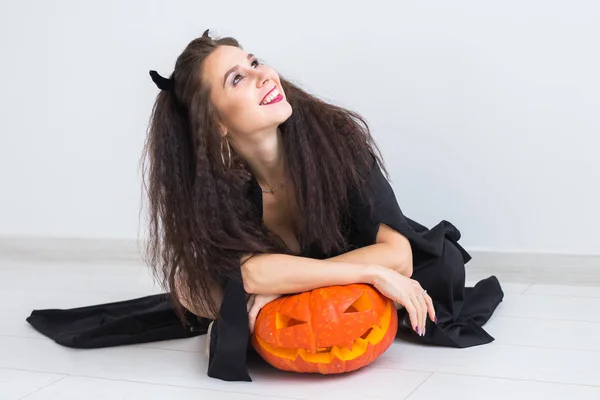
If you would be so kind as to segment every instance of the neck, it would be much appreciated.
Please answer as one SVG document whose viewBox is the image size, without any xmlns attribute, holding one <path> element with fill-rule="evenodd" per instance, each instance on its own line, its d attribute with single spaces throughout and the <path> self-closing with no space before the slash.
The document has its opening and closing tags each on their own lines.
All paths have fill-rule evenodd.
<svg viewBox="0 0 600 400">
<path fill-rule="evenodd" d="M 248 141 L 241 143 L 237 140 L 236 152 L 247 161 L 251 171 L 262 188 L 267 190 L 276 188 L 286 181 L 284 148 L 280 130 L 275 127 L 275 130 L 261 136 L 260 140 Z"/>
</svg>

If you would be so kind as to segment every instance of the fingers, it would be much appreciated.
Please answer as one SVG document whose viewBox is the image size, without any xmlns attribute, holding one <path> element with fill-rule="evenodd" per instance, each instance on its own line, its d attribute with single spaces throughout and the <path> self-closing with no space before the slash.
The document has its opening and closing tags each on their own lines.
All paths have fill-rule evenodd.
<svg viewBox="0 0 600 400">
<path fill-rule="evenodd" d="M 436 318 L 432 300 L 430 296 L 425 292 L 418 281 L 408 278 L 396 273 L 392 273 L 387 276 L 384 275 L 375 282 L 375 287 L 385 296 L 393 300 L 397 309 L 401 308 L 400 305 L 404 306 L 408 314 L 413 330 L 421 336 L 425 336 L 425 331 L 428 315 L 435 322 Z"/>
<path fill-rule="evenodd" d="M 426 317 L 427 319 L 427 309 L 425 301 L 423 298 L 423 289 L 418 281 L 411 279 L 411 287 L 410 294 L 411 300 L 417 310 L 418 318 L 417 329 L 415 330 L 420 336 L 424 336 Z"/>
<path fill-rule="evenodd" d="M 250 295 L 247 301 L 247 311 L 249 312 L 252 307 L 253 307 L 256 297 L 257 296 L 253 294 L 251 295 Z"/>
<path fill-rule="evenodd" d="M 254 304 L 252 308 L 249 310 L 248 314 L 249 324 L 250 334 L 252 334 L 254 330 L 255 324 L 256 319 L 259 311 L 260 311 L 260 307 L 257 306 L 257 304 Z"/>
<path fill-rule="evenodd" d="M 423 333 L 423 322 L 422 324 L 423 318 L 423 308 L 419 300 L 418 296 L 412 296 L 411 300 L 415 307 L 417 315 L 417 329 L 416 331 L 421 337 Z"/>
<path fill-rule="evenodd" d="M 419 305 L 419 321 L 420 323 L 419 334 L 424 337 L 426 324 L 427 316 L 427 306 L 426 302 L 425 297 L 426 296 L 421 293 L 417 296 L 416 302 L 417 301 Z"/>
<path fill-rule="evenodd" d="M 254 329 L 255 320 L 259 310 L 260 309 L 256 309 L 256 295 L 252 294 L 248 299 L 247 302 L 247 306 L 249 325 L 250 333 L 252 333 Z"/>
<path fill-rule="evenodd" d="M 418 315 L 417 313 L 417 309 L 413 303 L 410 299 L 400 302 L 403 303 L 405 308 L 408 313 L 411 323 L 413 330 L 417 331 L 419 323 Z"/>
<path fill-rule="evenodd" d="M 249 323 L 250 333 L 253 333 L 255 326 L 255 322 L 258 315 L 261 309 L 266 305 L 280 296 L 281 295 L 254 295 L 248 300 L 247 304 Z"/>
<path fill-rule="evenodd" d="M 429 317 L 433 322 L 437 324 L 437 317 L 435 311 L 435 310 L 432 299 L 428 294 L 424 295 L 427 304 L 427 308 L 429 316 Z"/>
<path fill-rule="evenodd" d="M 248 320 L 249 324 L 250 333 L 254 332 L 255 321 L 260 310 L 261 306 L 259 305 L 259 301 L 257 301 L 257 296 L 253 294 L 254 295 L 251 295 L 247 301 Z"/>
</svg>

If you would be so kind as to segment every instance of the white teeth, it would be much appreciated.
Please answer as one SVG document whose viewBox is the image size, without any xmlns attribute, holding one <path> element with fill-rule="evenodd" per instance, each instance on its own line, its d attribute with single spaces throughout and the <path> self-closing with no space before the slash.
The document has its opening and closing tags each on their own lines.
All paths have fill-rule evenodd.
<svg viewBox="0 0 600 400">
<path fill-rule="evenodd" d="M 265 100 L 260 104 L 265 105 L 269 103 L 275 99 L 281 93 L 277 90 L 279 89 L 274 89 L 265 99 Z"/>
</svg>

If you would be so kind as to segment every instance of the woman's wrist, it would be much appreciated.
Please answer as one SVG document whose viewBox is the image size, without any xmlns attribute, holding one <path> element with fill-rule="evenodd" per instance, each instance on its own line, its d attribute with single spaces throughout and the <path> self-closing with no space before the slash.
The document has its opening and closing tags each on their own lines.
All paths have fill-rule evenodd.
<svg viewBox="0 0 600 400">
<path fill-rule="evenodd" d="M 376 286 L 383 275 L 384 272 L 387 268 L 383 266 L 375 264 L 369 264 L 371 265 L 366 265 L 365 270 L 364 282 Z"/>
</svg>

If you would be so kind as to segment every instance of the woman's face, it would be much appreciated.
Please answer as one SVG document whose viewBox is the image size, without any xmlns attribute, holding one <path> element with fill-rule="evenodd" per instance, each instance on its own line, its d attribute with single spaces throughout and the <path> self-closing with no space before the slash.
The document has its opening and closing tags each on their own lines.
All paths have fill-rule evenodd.
<svg viewBox="0 0 600 400">
<path fill-rule="evenodd" d="M 292 113 L 292 109 L 286 98 L 278 75 L 274 69 L 259 63 L 255 56 L 233 46 L 218 46 L 205 60 L 203 73 L 204 79 L 210 84 L 210 97 L 217 110 L 223 134 L 231 134 L 235 137 L 246 137 L 262 131 L 271 131 L 286 120 Z"/>
</svg>

